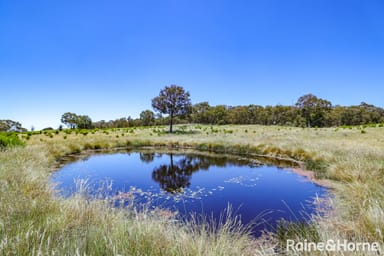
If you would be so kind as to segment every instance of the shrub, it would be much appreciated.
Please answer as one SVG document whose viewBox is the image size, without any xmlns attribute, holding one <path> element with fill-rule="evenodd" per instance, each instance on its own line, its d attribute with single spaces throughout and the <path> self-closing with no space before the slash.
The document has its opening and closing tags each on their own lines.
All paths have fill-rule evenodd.
<svg viewBox="0 0 384 256">
<path fill-rule="evenodd" d="M 24 144 L 20 139 L 16 133 L 0 133 L 0 150 L 1 150 L 12 147 L 19 146 L 23 146 Z"/>
<path fill-rule="evenodd" d="M 311 159 L 307 159 L 305 162 L 305 168 L 308 170 L 314 171 L 315 175 L 315 178 L 319 179 L 326 178 L 326 172 L 328 168 L 328 166 L 324 160 L 320 159 L 314 159 L 316 160 Z"/>
</svg>

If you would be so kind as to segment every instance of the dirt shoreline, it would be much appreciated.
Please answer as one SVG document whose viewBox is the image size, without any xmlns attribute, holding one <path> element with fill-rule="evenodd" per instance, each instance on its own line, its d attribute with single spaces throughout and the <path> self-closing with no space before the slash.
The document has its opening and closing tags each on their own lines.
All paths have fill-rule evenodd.
<svg viewBox="0 0 384 256">
<path fill-rule="evenodd" d="M 322 186 L 328 188 L 332 188 L 332 185 L 330 180 L 323 179 L 321 180 L 315 178 L 315 174 L 314 171 L 306 170 L 304 168 L 300 167 L 296 167 L 291 169 L 293 172 L 301 176 L 305 177 L 310 181 L 320 186 Z"/>
<path fill-rule="evenodd" d="M 157 147 L 151 146 L 145 146 L 143 147 L 122 147 L 103 149 L 90 149 L 84 150 L 78 153 L 70 154 L 64 156 L 59 160 L 54 163 L 53 169 L 54 171 L 59 169 L 69 161 L 75 159 L 79 159 L 83 157 L 86 157 L 97 152 L 110 152 L 122 150 L 143 150 L 154 149 Z M 328 188 L 332 188 L 331 180 L 321 179 L 323 180 L 316 179 L 314 171 L 306 170 L 300 166 L 298 167 L 290 167 L 291 171 L 299 175 L 307 178 L 307 179 L 315 184 Z M 268 159 L 275 159 L 295 163 L 293 164 L 301 165 L 301 162 L 297 161 L 293 159 L 285 158 L 281 158 L 273 156 L 265 155 L 253 154 L 253 156 Z M 205 151 L 195 149 L 190 147 L 179 147 L 175 150 L 182 149 L 187 150 L 190 152 L 203 152 Z M 238 156 L 235 154 L 224 154 L 226 155 L 233 156 Z M 248 156 L 248 159 L 252 159 L 252 158 Z M 176 148 L 170 148 L 174 150 Z"/>
</svg>

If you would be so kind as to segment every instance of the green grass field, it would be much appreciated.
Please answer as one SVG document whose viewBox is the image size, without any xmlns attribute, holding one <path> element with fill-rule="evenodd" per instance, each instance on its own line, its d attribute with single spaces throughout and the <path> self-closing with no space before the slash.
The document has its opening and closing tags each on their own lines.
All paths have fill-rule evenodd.
<svg viewBox="0 0 384 256">
<path fill-rule="evenodd" d="M 48 131 L 44 133 L 25 133 L 20 135 L 26 146 L 7 149 L 0 152 L 0 255 L 267 255 L 277 249 L 287 238 L 325 241 L 330 239 L 360 242 L 377 242 L 384 245 L 384 128 L 379 126 L 311 129 L 287 127 L 246 125 L 234 126 L 185 125 L 176 127 L 176 133 L 170 134 L 165 131 L 168 127 L 157 127 L 80 131 Z M 314 222 L 307 225 L 292 225 L 276 234 L 256 240 L 249 236 L 246 229 L 234 221 L 223 224 L 220 230 L 214 230 L 206 225 L 198 225 L 192 222 L 181 224 L 158 211 L 137 212 L 132 209 L 117 209 L 109 207 L 105 201 L 88 201 L 79 195 L 66 200 L 55 197 L 53 189 L 48 183 L 48 179 L 58 161 L 64 156 L 88 150 L 123 147 L 137 147 L 142 146 L 190 148 L 200 150 L 249 156 L 263 155 L 300 163 L 302 167 L 314 171 L 318 179 L 324 179 L 330 185 L 333 196 L 320 203 L 326 209 L 322 217 L 314 215 Z"/>
</svg>

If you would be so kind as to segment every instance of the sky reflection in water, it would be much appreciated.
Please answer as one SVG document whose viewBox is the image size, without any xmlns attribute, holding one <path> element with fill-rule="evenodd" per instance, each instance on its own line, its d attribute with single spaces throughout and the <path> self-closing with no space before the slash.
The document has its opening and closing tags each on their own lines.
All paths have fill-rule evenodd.
<svg viewBox="0 0 384 256">
<path fill-rule="evenodd" d="M 261 164 L 237 157 L 204 155 L 192 153 L 183 154 L 177 153 L 156 153 L 144 151 L 94 155 L 68 164 L 52 175 L 51 181 L 57 184 L 57 188 L 62 196 L 67 197 L 71 195 L 82 187 L 86 187 L 88 195 L 100 197 L 108 197 L 115 200 L 115 205 L 133 203 L 138 204 L 150 202 L 150 207 L 160 207 L 179 212 L 180 217 L 186 217 L 193 213 L 208 215 L 217 219 L 224 210 L 230 204 L 235 214 L 240 215 L 243 223 L 254 221 L 262 223 L 253 228 L 257 236 L 263 228 L 273 229 L 277 221 L 282 218 L 294 221 L 300 221 L 305 219 L 316 210 L 312 202 L 316 196 L 324 196 L 326 189 L 310 182 L 305 178 L 296 174 L 289 170 Z"/>
</svg>

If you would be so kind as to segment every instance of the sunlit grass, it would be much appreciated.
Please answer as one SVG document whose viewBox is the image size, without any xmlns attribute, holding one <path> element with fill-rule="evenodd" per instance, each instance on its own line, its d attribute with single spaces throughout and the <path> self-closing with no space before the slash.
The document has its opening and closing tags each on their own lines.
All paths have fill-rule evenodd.
<svg viewBox="0 0 384 256">
<path fill-rule="evenodd" d="M 49 153 L 40 145 L 14 149 L 4 152 L 0 156 L 1 164 L 0 223 L 0 255 L 137 255 L 220 255 L 235 254 L 251 255 L 255 252 L 252 239 L 245 234 L 232 229 L 224 230 L 228 225 L 232 225 L 230 220 L 223 225 L 219 232 L 208 231 L 202 232 L 194 232 L 198 227 L 191 223 L 184 224 L 152 210 L 137 211 L 133 208 L 123 209 L 111 207 L 109 200 L 88 200 L 84 192 L 67 199 L 56 198 L 53 191 L 48 184 L 48 177 L 50 169 Z M 81 191 L 87 191 L 86 182 L 80 182 Z"/>
<path fill-rule="evenodd" d="M 245 230 L 222 227 L 221 231 L 211 230 L 205 226 L 192 223 L 181 225 L 173 220 L 151 212 L 138 212 L 108 207 L 108 202 L 97 200 L 87 200 L 79 195 L 65 200 L 56 197 L 48 183 L 48 178 L 57 160 L 66 155 L 81 153 L 85 150 L 96 150 L 109 148 L 150 146 L 163 147 L 188 148 L 249 156 L 264 155 L 285 160 L 291 160 L 315 171 L 318 178 L 325 178 L 331 181 L 333 197 L 325 202 L 332 210 L 314 218 L 309 226 L 291 225 L 286 232 L 280 231 L 281 238 L 289 235 L 299 239 L 315 237 L 321 241 L 343 239 L 350 241 L 379 242 L 384 244 L 384 127 L 359 127 L 308 129 L 287 127 L 247 125 L 241 126 L 231 126 L 188 125 L 175 127 L 179 132 L 172 134 L 166 133 L 167 127 L 157 127 L 83 131 L 72 131 L 50 132 L 39 134 L 21 135 L 27 144 L 25 148 L 13 148 L 0 153 L 0 254 L 29 255 L 33 253 L 64 255 L 118 255 L 244 255 L 267 254 L 280 238 L 275 236 L 276 241 L 261 242 L 250 239 Z"/>
</svg>

